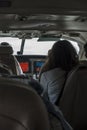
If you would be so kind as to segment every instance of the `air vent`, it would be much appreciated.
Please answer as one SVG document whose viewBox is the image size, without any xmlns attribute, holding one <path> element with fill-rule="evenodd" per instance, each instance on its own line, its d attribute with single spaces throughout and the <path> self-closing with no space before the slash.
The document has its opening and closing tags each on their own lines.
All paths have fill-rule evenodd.
<svg viewBox="0 0 87 130">
<path fill-rule="evenodd" d="M 7 0 L 8 1 L 3 1 L 1 0 L 0 3 L 0 7 L 11 7 L 11 1 Z"/>
</svg>

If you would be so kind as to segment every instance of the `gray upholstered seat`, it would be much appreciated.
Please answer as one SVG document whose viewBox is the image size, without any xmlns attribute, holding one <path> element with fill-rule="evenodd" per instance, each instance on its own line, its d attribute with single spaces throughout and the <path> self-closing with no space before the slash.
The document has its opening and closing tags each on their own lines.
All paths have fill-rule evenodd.
<svg viewBox="0 0 87 130">
<path fill-rule="evenodd" d="M 22 82 L 12 81 L 11 79 L 5 78 L 0 77 L 0 130 L 49 130 L 48 116 L 44 105 L 42 101 L 38 95 L 37 95 L 35 91 L 31 90 L 33 89 L 29 87 L 31 86 L 27 86 L 21 83 Z"/>
<path fill-rule="evenodd" d="M 87 129 L 87 65 L 83 65 L 85 64 L 79 66 L 74 70 L 73 70 L 71 74 L 69 76 L 66 82 L 64 90 L 61 98 L 59 104 L 60 108 L 62 111 L 66 119 L 71 125 L 74 129 L 75 130 L 82 130 Z"/>
<path fill-rule="evenodd" d="M 87 65 L 85 64 L 81 64 L 83 65 L 80 65 L 74 70 L 72 72 L 69 76 L 66 82 L 64 90 L 61 98 L 59 104 L 60 108 L 62 111 L 66 119 L 71 125 L 74 129 L 75 130 L 82 130 L 87 129 Z"/>
</svg>

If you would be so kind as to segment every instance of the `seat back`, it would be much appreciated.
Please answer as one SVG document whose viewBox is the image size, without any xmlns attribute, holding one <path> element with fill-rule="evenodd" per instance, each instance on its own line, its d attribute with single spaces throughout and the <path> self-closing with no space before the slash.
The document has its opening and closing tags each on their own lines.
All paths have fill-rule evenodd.
<svg viewBox="0 0 87 130">
<path fill-rule="evenodd" d="M 31 87 L 21 83 L 21 82 L 10 80 L 12 79 L 4 78 L 0 77 L 0 129 L 3 130 L 49 130 L 49 126 L 47 113 L 44 105 L 41 99 L 37 94 Z"/>
<path fill-rule="evenodd" d="M 62 96 L 59 102 L 59 106 L 63 113 L 66 119 L 71 125 L 74 129 L 75 130 L 80 130 L 87 129 L 87 100 L 86 102 L 87 98 L 87 65 L 82 65 L 84 64 L 80 65 L 76 68 L 76 69 L 71 72 L 73 73 L 70 73 L 66 82 Z"/>
</svg>

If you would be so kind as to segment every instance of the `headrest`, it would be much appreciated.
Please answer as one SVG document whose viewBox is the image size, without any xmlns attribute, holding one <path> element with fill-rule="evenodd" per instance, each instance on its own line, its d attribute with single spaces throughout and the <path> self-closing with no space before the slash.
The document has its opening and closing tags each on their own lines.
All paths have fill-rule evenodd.
<svg viewBox="0 0 87 130">
<path fill-rule="evenodd" d="M 13 48 L 6 42 L 2 42 L 0 45 L 0 54 L 13 54 Z"/>
</svg>

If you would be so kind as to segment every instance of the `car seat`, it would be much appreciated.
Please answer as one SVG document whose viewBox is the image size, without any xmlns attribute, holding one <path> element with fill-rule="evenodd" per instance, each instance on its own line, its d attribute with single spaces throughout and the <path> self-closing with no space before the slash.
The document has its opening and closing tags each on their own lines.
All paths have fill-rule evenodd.
<svg viewBox="0 0 87 130">
<path fill-rule="evenodd" d="M 59 102 L 59 104 L 58 104 L 64 115 L 66 119 L 71 125 L 74 129 L 75 130 L 82 130 L 87 129 L 87 100 L 86 102 L 87 98 L 87 63 L 85 64 L 81 64 L 79 65 L 69 74 L 67 79 L 66 82 L 63 93 Z"/>
<path fill-rule="evenodd" d="M 6 78 L 0 77 L 0 130 L 49 130 L 48 116 L 44 105 L 41 99 L 37 94 L 31 87 L 24 84 L 20 82 L 14 81 L 9 78 Z"/>
</svg>

